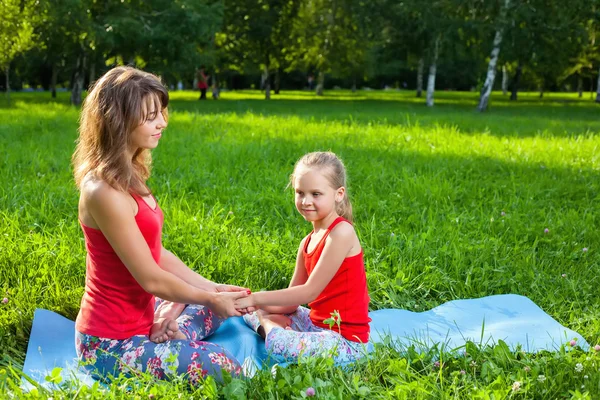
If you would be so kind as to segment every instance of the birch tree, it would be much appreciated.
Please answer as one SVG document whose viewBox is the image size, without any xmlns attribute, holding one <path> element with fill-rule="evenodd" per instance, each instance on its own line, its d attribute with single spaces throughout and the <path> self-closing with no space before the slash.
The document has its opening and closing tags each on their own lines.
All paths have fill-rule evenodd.
<svg viewBox="0 0 600 400">
<path fill-rule="evenodd" d="M 494 83 L 496 72 L 496 68 L 504 31 L 506 17 L 510 4 L 510 0 L 504 0 L 504 3 L 499 14 L 498 23 L 494 37 L 493 44 L 487 71 L 485 82 L 481 91 L 479 103 L 477 108 L 481 112 L 486 110 L 488 106 L 489 100 Z"/>
<path fill-rule="evenodd" d="M 430 63 L 429 69 L 426 100 L 426 105 L 430 107 L 434 105 L 434 98 L 435 84 L 437 68 L 437 63 L 439 54 L 440 36 L 435 38 L 435 39 L 433 52 Z"/>
</svg>

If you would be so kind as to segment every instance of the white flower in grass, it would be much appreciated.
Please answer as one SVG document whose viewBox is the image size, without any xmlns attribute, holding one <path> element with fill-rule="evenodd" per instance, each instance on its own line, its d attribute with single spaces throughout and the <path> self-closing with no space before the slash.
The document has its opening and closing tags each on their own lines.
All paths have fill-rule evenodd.
<svg viewBox="0 0 600 400">
<path fill-rule="evenodd" d="M 583 369 L 583 365 L 581 363 L 577 363 L 575 367 L 575 371 L 579 373 L 580 371 L 581 373 Z"/>
<path fill-rule="evenodd" d="M 542 383 L 545 382 L 546 378 L 545 375 L 539 375 L 537 379 L 538 381 L 538 382 Z"/>
<path fill-rule="evenodd" d="M 584 379 L 588 379 L 588 375 L 584 375 Z"/>
<path fill-rule="evenodd" d="M 512 386 L 512 391 L 515 392 L 519 391 L 521 387 L 521 382 L 517 381 L 515 381 Z"/>
</svg>

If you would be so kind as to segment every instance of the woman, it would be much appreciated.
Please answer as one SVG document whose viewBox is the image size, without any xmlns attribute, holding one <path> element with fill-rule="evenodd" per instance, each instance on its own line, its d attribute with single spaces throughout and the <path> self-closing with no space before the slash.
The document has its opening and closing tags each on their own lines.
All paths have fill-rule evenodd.
<svg viewBox="0 0 600 400">
<path fill-rule="evenodd" d="M 73 159 L 75 181 L 80 191 L 79 218 L 86 242 L 86 280 L 85 291 L 76 323 L 76 345 L 79 358 L 91 369 L 102 375 L 147 371 L 160 379 L 187 372 L 191 382 L 196 383 L 200 377 L 211 374 L 220 380 L 222 371 L 239 375 L 241 366 L 224 348 L 201 340 L 214 332 L 226 317 L 242 315 L 233 305 L 236 300 L 249 295 L 245 288 L 214 283 L 191 270 L 173 254 L 163 247 L 161 241 L 163 214 L 146 183 L 150 170 L 150 150 L 157 146 L 167 125 L 168 92 L 156 76 L 130 67 L 118 67 L 109 71 L 95 83 L 84 103 L 81 117 L 79 138 Z"/>
</svg>

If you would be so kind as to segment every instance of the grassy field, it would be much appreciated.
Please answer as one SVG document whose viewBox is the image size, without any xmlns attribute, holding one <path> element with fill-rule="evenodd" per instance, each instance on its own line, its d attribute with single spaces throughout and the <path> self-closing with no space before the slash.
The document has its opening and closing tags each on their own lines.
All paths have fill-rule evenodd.
<svg viewBox="0 0 600 400">
<path fill-rule="evenodd" d="M 600 235 L 599 190 L 600 106 L 570 94 L 547 94 L 541 101 L 536 94 L 521 94 L 518 103 L 494 93 L 489 113 L 476 113 L 476 93 L 439 92 L 434 109 L 427 108 L 409 92 L 357 92 L 335 91 L 320 99 L 307 92 L 282 93 L 267 103 L 260 92 L 224 92 L 221 101 L 198 102 L 196 92 L 171 92 L 170 123 L 154 155 L 153 174 L 150 183 L 165 213 L 164 244 L 189 265 L 211 279 L 248 286 L 254 290 L 283 288 L 289 283 L 298 242 L 311 229 L 295 211 L 287 182 L 295 160 L 307 151 L 331 150 L 340 155 L 347 165 L 357 230 L 363 244 L 373 309 L 396 307 L 420 312 L 450 300 L 506 293 L 524 294 L 562 324 L 581 333 L 593 347 L 600 339 Z M 0 306 L 0 353 L 5 367 L 0 370 L 0 398 L 18 392 L 14 375 L 22 362 L 35 308 L 46 308 L 75 319 L 84 285 L 84 245 L 76 214 L 78 194 L 71 179 L 70 160 L 77 133 L 78 109 L 69 106 L 65 92 L 52 102 L 48 93 L 12 94 L 12 107 L 0 100 L 0 296 L 9 300 Z M 219 387 L 210 381 L 194 391 L 176 382 L 155 384 L 148 378 L 116 381 L 109 390 L 115 398 L 132 396 L 170 398 L 182 393 L 201 397 L 302 398 L 308 385 L 317 388 L 317 398 L 600 398 L 600 354 L 574 349 L 534 355 L 499 348 L 470 350 L 467 357 L 450 358 L 437 368 L 438 351 L 419 354 L 378 347 L 378 357 L 344 371 L 318 359 L 277 373 L 275 380 L 267 370 L 248 381 L 235 380 Z M 29 394 L 62 398 L 104 398 L 104 390 L 69 388 L 52 393 Z"/>
</svg>

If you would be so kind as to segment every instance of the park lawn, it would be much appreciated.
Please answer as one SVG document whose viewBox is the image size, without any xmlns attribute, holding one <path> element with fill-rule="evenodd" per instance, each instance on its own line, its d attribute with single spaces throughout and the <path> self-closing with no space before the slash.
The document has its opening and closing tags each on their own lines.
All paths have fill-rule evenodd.
<svg viewBox="0 0 600 400">
<path fill-rule="evenodd" d="M 297 244 L 310 229 L 294 209 L 288 178 L 296 159 L 309 150 L 333 150 L 345 161 L 350 179 L 349 191 L 355 212 L 355 225 L 364 248 L 372 309 L 396 307 L 420 312 L 450 300 L 508 293 L 524 294 L 562 324 L 581 333 L 593 347 L 600 339 L 600 279 L 599 188 L 600 106 L 571 94 L 521 94 L 519 102 L 512 102 L 495 92 L 488 113 L 476 113 L 477 93 L 437 92 L 435 108 L 428 108 L 409 91 L 330 91 L 321 99 L 308 92 L 285 92 L 266 102 L 259 91 L 224 92 L 220 101 L 197 102 L 197 92 L 172 92 L 169 125 L 154 156 L 153 173 L 150 183 L 165 213 L 164 245 L 210 279 L 247 286 L 254 290 L 285 288 L 291 276 Z M 69 165 L 77 133 L 78 109 L 69 106 L 66 92 L 52 102 L 48 93 L 12 93 L 12 107 L 0 101 L 0 290 L 9 303 L 0 305 L 0 350 L 5 368 L 0 370 L 0 398 L 16 391 L 12 376 L 23 360 L 34 310 L 43 307 L 75 319 L 84 287 L 84 241 L 77 220 L 77 195 Z M 210 381 L 196 390 L 196 395 L 247 398 L 301 397 L 301 391 L 314 385 L 320 398 L 470 398 L 489 395 L 530 398 L 600 397 L 600 354 L 574 349 L 533 355 L 496 349 L 470 350 L 468 357 L 448 357 L 435 349 L 422 355 L 381 347 L 376 358 L 345 370 L 332 367 L 326 360 L 315 360 L 279 372 L 275 380 L 267 370 L 248 381 L 235 380 L 222 387 Z M 116 396 L 169 397 L 192 392 L 177 382 L 155 384 L 149 377 L 113 382 L 110 391 Z M 105 397 L 101 388 L 79 390 L 79 397 Z M 71 387 L 51 394 L 54 398 L 71 398 L 78 388 Z M 442 369 L 433 363 L 441 357 Z"/>
</svg>

